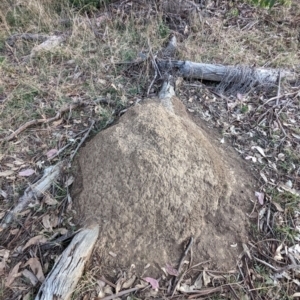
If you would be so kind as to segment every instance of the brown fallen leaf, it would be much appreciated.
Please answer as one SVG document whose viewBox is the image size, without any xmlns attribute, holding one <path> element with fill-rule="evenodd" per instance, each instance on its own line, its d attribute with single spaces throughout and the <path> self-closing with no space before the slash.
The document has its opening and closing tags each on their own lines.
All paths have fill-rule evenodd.
<svg viewBox="0 0 300 300">
<path fill-rule="evenodd" d="M 58 201 L 49 195 L 46 195 L 44 199 L 44 201 L 47 205 L 51 206 L 53 205 L 57 205 L 58 203 Z"/>
<path fill-rule="evenodd" d="M 293 294 L 292 297 L 293 298 L 300 297 L 300 292 L 297 292 Z"/>
<path fill-rule="evenodd" d="M 40 263 L 39 259 L 37 257 L 33 257 L 28 260 L 24 266 L 25 267 L 29 265 L 32 271 L 38 280 L 42 283 L 45 279 L 41 264 Z"/>
<path fill-rule="evenodd" d="M 57 127 L 58 125 L 62 124 L 63 120 L 62 118 L 58 120 L 53 122 L 53 124 L 52 122 L 53 127 Z"/>
<path fill-rule="evenodd" d="M 0 220 L 5 216 L 6 212 L 4 211 L 2 212 L 0 212 Z"/>
<path fill-rule="evenodd" d="M 58 226 L 60 222 L 60 218 L 56 215 L 52 214 L 50 217 L 50 224 L 52 228 L 54 228 Z"/>
<path fill-rule="evenodd" d="M 46 154 L 46 155 L 48 159 L 52 157 L 57 154 L 58 150 L 56 149 L 53 149 L 49 150 Z"/>
<path fill-rule="evenodd" d="M 5 270 L 7 269 L 7 265 L 6 263 L 8 259 L 10 256 L 10 251 L 6 249 L 1 249 L 0 252 L 0 257 L 2 257 L 2 260 L 0 262 L 0 276 L 5 274 Z"/>
<path fill-rule="evenodd" d="M 255 196 L 257 197 L 258 201 L 260 204 L 261 205 L 265 204 L 264 203 L 264 197 L 265 197 L 264 193 L 255 191 Z"/>
<path fill-rule="evenodd" d="M 176 289 L 179 291 L 185 293 L 190 293 L 194 291 L 194 287 L 189 285 L 185 283 L 183 283 Z"/>
<path fill-rule="evenodd" d="M 38 282 L 38 280 L 34 274 L 30 271 L 26 269 L 24 269 L 22 273 L 22 275 L 26 278 L 31 282 L 32 286 L 36 286 Z"/>
<path fill-rule="evenodd" d="M 279 183 L 279 187 L 288 192 L 294 195 L 299 196 L 300 196 L 300 191 L 297 190 L 293 188 L 291 188 L 285 184 L 281 183 L 280 185 Z"/>
<path fill-rule="evenodd" d="M 47 215 L 44 215 L 42 219 L 43 226 L 47 229 L 51 231 L 52 231 L 52 227 L 50 221 L 50 217 L 47 213 Z"/>
<path fill-rule="evenodd" d="M 36 172 L 32 169 L 30 168 L 19 172 L 18 175 L 22 177 L 27 177 L 32 175 Z"/>
<path fill-rule="evenodd" d="M 70 176 L 65 183 L 65 187 L 67 187 L 71 185 L 74 181 L 75 177 L 74 179 L 74 176 Z"/>
<path fill-rule="evenodd" d="M 265 174 L 261 172 L 260 171 L 260 175 L 265 182 L 266 183 L 268 183 L 268 180 Z"/>
<path fill-rule="evenodd" d="M 7 171 L 0 172 L 0 177 L 6 177 L 14 174 L 14 171 L 12 170 L 5 170 Z"/>
<path fill-rule="evenodd" d="M 204 270 L 202 274 L 203 276 L 203 281 L 205 287 L 206 285 L 206 288 L 211 281 L 211 277 L 207 274 L 205 270 Z"/>
<path fill-rule="evenodd" d="M 23 296 L 22 300 L 28 300 L 32 299 L 32 294 L 33 293 L 29 292 Z"/>
<path fill-rule="evenodd" d="M 10 272 L 8 275 L 8 276 L 6 280 L 5 285 L 6 287 L 10 287 L 11 285 L 17 277 L 21 276 L 22 274 L 23 273 L 19 272 L 19 269 L 22 262 L 18 262 Z"/>
<path fill-rule="evenodd" d="M 65 228 L 59 228 L 54 231 L 57 232 L 58 232 L 62 235 L 64 235 L 68 233 L 68 230 Z"/>
<path fill-rule="evenodd" d="M 15 235 L 18 233 L 19 233 L 20 229 L 17 228 L 15 229 L 10 230 L 10 234 Z"/>
<path fill-rule="evenodd" d="M 174 276 L 178 276 L 179 274 L 178 270 L 174 268 L 169 264 L 166 264 L 166 265 L 165 269 L 168 274 Z"/>
<path fill-rule="evenodd" d="M 29 240 L 25 245 L 23 248 L 23 251 L 32 245 L 43 244 L 48 241 L 47 240 L 43 235 L 38 235 L 30 239 Z"/>
<path fill-rule="evenodd" d="M 118 293 L 119 293 L 119 292 L 122 288 L 122 286 L 125 280 L 125 279 L 122 275 L 121 279 L 120 277 L 116 283 L 115 292 Z"/>
<path fill-rule="evenodd" d="M 282 254 L 281 256 L 281 251 L 283 247 L 283 244 L 280 244 L 277 248 L 275 252 L 274 259 L 274 260 L 279 261 L 281 261 L 283 258 Z"/>
<path fill-rule="evenodd" d="M 263 157 L 267 157 L 266 156 L 264 152 L 264 149 L 260 148 L 262 147 L 256 146 L 252 146 L 251 149 L 256 149 Z"/>
<path fill-rule="evenodd" d="M 111 257 L 116 257 L 118 255 L 114 253 L 115 252 L 109 251 L 109 255 L 113 256 Z"/>
<path fill-rule="evenodd" d="M 19 159 L 16 159 L 13 163 L 18 166 L 25 165 L 25 162 Z"/>
<path fill-rule="evenodd" d="M 147 282 L 151 285 L 152 289 L 157 289 L 159 288 L 159 284 L 158 280 L 155 279 L 150 277 L 141 278 L 143 279 L 143 280 Z"/>
<path fill-rule="evenodd" d="M 3 258 L 0 262 L 0 276 L 4 275 L 5 273 L 6 267 L 7 269 L 6 259 Z"/>
<path fill-rule="evenodd" d="M 10 251 L 11 250 L 4 249 L 0 249 L 0 257 L 2 257 L 6 259 L 9 257 Z"/>
<path fill-rule="evenodd" d="M 273 202 L 270 202 L 274 205 L 277 210 L 277 211 L 282 212 L 284 212 L 284 210 L 279 203 L 271 201 Z"/>
<path fill-rule="evenodd" d="M 136 279 L 136 277 L 134 274 L 133 276 L 125 281 L 122 285 L 122 289 L 127 289 L 131 287 L 132 287 L 132 286 Z"/>
</svg>

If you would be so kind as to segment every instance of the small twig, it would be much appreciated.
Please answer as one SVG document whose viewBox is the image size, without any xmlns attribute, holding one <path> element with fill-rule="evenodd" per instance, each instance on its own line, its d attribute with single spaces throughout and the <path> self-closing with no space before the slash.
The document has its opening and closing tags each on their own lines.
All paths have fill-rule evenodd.
<svg viewBox="0 0 300 300">
<path fill-rule="evenodd" d="M 74 142 L 70 143 L 67 144 L 63 147 L 56 152 L 58 153 L 56 153 L 52 156 L 49 158 L 47 159 L 50 161 L 61 154 L 64 150 L 73 144 L 73 143 Z"/>
<path fill-rule="evenodd" d="M 300 270 L 300 265 L 298 264 L 291 264 L 286 266 L 285 266 L 278 269 L 278 271 L 279 273 L 287 270 Z"/>
<path fill-rule="evenodd" d="M 258 258 L 254 256 L 253 257 L 254 259 L 259 262 L 263 264 L 271 269 L 276 272 L 280 271 L 278 269 L 274 267 L 270 264 L 262 260 L 261 260 Z"/>
<path fill-rule="evenodd" d="M 276 118 L 278 125 L 279 123 L 279 126 L 285 137 L 287 136 L 286 132 L 282 124 L 281 125 L 281 121 L 280 121 L 278 116 L 276 112 L 275 113 Z"/>
<path fill-rule="evenodd" d="M 116 288 L 116 285 L 111 282 L 104 277 L 100 277 L 100 280 L 104 282 L 114 288 Z"/>
<path fill-rule="evenodd" d="M 154 75 L 153 79 L 150 84 L 147 91 L 147 96 L 149 96 L 149 94 L 154 83 L 157 77 L 157 73 L 158 74 L 155 62 L 155 58 L 152 58 L 152 54 L 151 56 L 151 60 L 153 67 L 155 71 L 155 75 Z"/>
<path fill-rule="evenodd" d="M 159 75 L 161 79 L 162 75 L 156 62 L 156 56 L 153 55 L 152 50 L 149 39 L 148 38 L 149 55 L 149 56 L 151 59 L 152 65 L 155 71 L 155 73 L 154 77 L 149 86 L 147 92 L 147 96 L 149 96 L 149 94 L 154 83 L 157 78 L 158 74 Z M 168 46 L 170 44 L 169 42 Z"/>
<path fill-rule="evenodd" d="M 199 266 L 200 265 L 205 264 L 210 262 L 211 260 L 210 259 L 205 261 L 204 261 L 196 264 L 190 267 L 189 270 L 191 270 Z"/>
<path fill-rule="evenodd" d="M 178 274 L 180 274 L 183 264 L 184 261 L 186 257 L 192 246 L 193 242 L 193 237 L 191 237 L 189 243 L 184 252 L 180 260 L 178 268 Z M 178 285 L 183 277 L 184 273 L 180 278 L 174 277 L 174 281 L 173 285 L 172 296 L 173 297 Z"/>
<path fill-rule="evenodd" d="M 174 285 L 172 293 L 172 297 L 173 297 L 177 289 L 177 288 L 180 284 L 183 278 L 187 272 L 186 271 L 182 273 L 179 277 L 175 277 L 176 281 L 175 280 Z"/>
<path fill-rule="evenodd" d="M 91 125 L 89 128 L 89 129 L 81 140 L 80 142 L 70 157 L 70 161 L 72 161 L 77 152 L 83 143 L 89 135 L 89 134 L 95 123 L 95 122 L 96 121 L 92 120 Z"/>
<path fill-rule="evenodd" d="M 270 102 L 281 98 L 287 96 L 285 97 L 290 96 L 291 96 L 296 94 L 300 92 L 298 91 L 294 92 L 293 92 L 281 95 L 278 96 L 278 95 L 267 100 L 268 101 L 264 101 L 264 103 L 257 108 L 256 111 L 257 111 L 263 107 Z"/>
<path fill-rule="evenodd" d="M 64 150 L 74 144 L 74 142 L 74 141 L 67 144 L 58 150 L 58 152 L 54 154 L 54 155 L 47 159 L 50 161 L 61 154 Z M 75 135 L 73 138 L 74 139 L 78 136 L 88 131 L 89 130 L 88 128 L 84 130 Z"/>
<path fill-rule="evenodd" d="M 127 65 L 131 64 L 136 65 L 140 64 L 148 60 L 149 56 L 148 54 L 145 54 L 141 52 L 138 54 L 138 58 L 132 61 L 124 61 L 116 62 L 113 64 L 120 65 Z"/>
<path fill-rule="evenodd" d="M 244 256 L 244 264 L 246 267 L 246 276 L 245 276 L 248 283 L 251 289 L 255 288 L 254 287 L 254 286 L 252 282 L 251 276 L 249 268 L 247 261 L 247 256 Z M 255 298 L 252 293 L 251 291 L 250 295 L 251 299 L 254 300 L 255 300 Z M 259 298 L 261 299 L 260 296 Z"/>
<path fill-rule="evenodd" d="M 186 2 L 193 6 L 196 10 L 199 16 L 200 23 L 203 25 L 203 18 L 201 14 L 201 10 L 199 6 L 200 5 L 198 5 L 192 1 L 188 0 L 185 0 Z"/>
<path fill-rule="evenodd" d="M 278 87 L 277 94 L 276 105 L 280 104 L 279 103 L 279 99 L 281 87 L 280 85 L 281 83 L 281 73 L 279 69 L 278 74 Z"/>
<path fill-rule="evenodd" d="M 102 300 L 109 300 L 117 298 L 127 294 L 138 290 L 142 288 L 143 287 L 136 287 L 134 288 L 128 289 L 112 295 L 102 298 Z"/>
<path fill-rule="evenodd" d="M 180 273 L 180 271 L 181 271 L 184 260 L 186 257 L 192 246 L 193 242 L 193 237 L 191 237 L 188 245 L 181 258 L 178 269 L 178 273 Z"/>
<path fill-rule="evenodd" d="M 290 98 L 282 107 L 277 113 L 278 116 L 281 114 L 285 107 L 287 107 L 290 101 Z"/>
<path fill-rule="evenodd" d="M 20 127 L 14 132 L 5 138 L 4 137 L 4 141 L 10 141 L 16 137 L 19 134 L 28 128 L 34 125 L 41 124 L 48 124 L 59 119 L 64 113 L 73 109 L 74 109 L 83 104 L 83 102 L 79 101 L 80 102 L 75 102 L 70 105 L 66 107 L 62 107 L 56 115 L 57 116 L 51 117 L 53 118 L 44 119 L 32 120 L 27 122 Z"/>
<path fill-rule="evenodd" d="M 235 298 L 235 299 L 239 300 L 240 299 L 236 293 L 234 289 L 231 285 L 230 283 L 229 285 L 228 285 Z"/>
<path fill-rule="evenodd" d="M 279 69 L 278 80 L 278 87 L 277 94 L 276 105 L 280 104 L 279 103 L 279 99 L 281 92 L 281 72 Z"/>
<path fill-rule="evenodd" d="M 270 204 L 268 207 L 267 216 L 267 226 L 272 233 L 274 237 L 275 236 L 274 232 L 270 224 L 271 209 L 271 208 Z"/>
<path fill-rule="evenodd" d="M 196 290 L 188 292 L 185 293 L 189 294 L 193 294 L 195 295 L 191 295 L 187 298 L 189 299 L 198 298 L 196 297 L 202 296 L 209 295 L 216 292 L 221 292 L 225 290 L 223 289 L 233 289 L 232 285 L 238 285 L 241 283 L 230 283 L 226 284 L 216 287 L 205 288 L 200 290 Z"/>
</svg>

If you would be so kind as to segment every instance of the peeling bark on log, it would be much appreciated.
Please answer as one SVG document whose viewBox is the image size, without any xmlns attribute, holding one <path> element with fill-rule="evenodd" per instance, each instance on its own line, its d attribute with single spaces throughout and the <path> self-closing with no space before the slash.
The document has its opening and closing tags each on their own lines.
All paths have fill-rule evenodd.
<svg viewBox="0 0 300 300">
<path fill-rule="evenodd" d="M 238 74 L 241 70 L 237 67 L 233 66 L 215 65 L 211 64 L 199 63 L 189 61 L 171 60 L 163 60 L 157 59 L 157 63 L 161 70 L 166 70 L 168 73 L 172 73 L 172 71 L 178 71 L 179 75 L 186 78 L 206 80 L 220 82 L 225 79 L 229 71 Z M 253 75 L 257 80 L 259 82 L 267 82 L 271 84 L 276 84 L 280 72 L 282 78 L 285 78 L 288 82 L 293 82 L 297 80 L 297 77 L 295 73 L 287 70 L 272 69 L 258 68 L 253 68 Z"/>
<path fill-rule="evenodd" d="M 98 225 L 95 225 L 90 228 L 84 229 L 75 236 L 69 246 L 67 247 L 58 260 L 40 288 L 35 300 L 69 300 L 84 270 L 84 268 L 91 255 L 99 233 L 99 229 Z"/>
<path fill-rule="evenodd" d="M 55 181 L 58 177 L 61 171 L 62 163 L 57 164 L 49 167 L 45 169 L 43 177 L 34 184 L 28 187 L 25 191 L 22 197 L 19 198 L 18 203 L 12 211 L 8 212 L 3 223 L 0 227 L 1 230 L 7 227 L 9 223 L 11 223 L 14 217 L 25 208 L 29 203 L 34 201 L 42 196 L 50 187 Z"/>
</svg>

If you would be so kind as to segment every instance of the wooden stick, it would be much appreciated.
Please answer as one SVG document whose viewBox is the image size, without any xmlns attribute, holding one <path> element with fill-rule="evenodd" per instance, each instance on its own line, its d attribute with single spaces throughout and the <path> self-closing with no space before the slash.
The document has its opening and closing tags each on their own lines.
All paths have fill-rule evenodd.
<svg viewBox="0 0 300 300">
<path fill-rule="evenodd" d="M 65 106 L 60 109 L 55 116 L 51 118 L 45 119 L 32 120 L 27 122 L 20 127 L 14 132 L 5 138 L 4 137 L 4 141 L 10 141 L 13 139 L 19 134 L 28 128 L 34 125 L 41 124 L 48 124 L 59 119 L 64 113 L 76 108 L 84 104 L 84 103 L 80 101 L 72 103 L 68 106 Z"/>
<path fill-rule="evenodd" d="M 180 274 L 183 265 L 184 259 L 185 259 L 193 244 L 193 237 L 191 237 L 189 243 L 184 252 L 180 260 L 178 268 L 178 274 Z M 172 293 L 172 297 L 173 297 L 175 292 L 177 288 L 177 287 L 182 279 L 184 274 L 183 275 L 179 277 L 181 278 L 174 277 L 173 289 Z"/>
<path fill-rule="evenodd" d="M 101 300 L 111 300 L 122 296 L 127 294 L 138 290 L 142 288 L 143 287 L 136 287 L 134 288 L 128 289 L 112 295 L 102 298 Z"/>
<path fill-rule="evenodd" d="M 94 119 L 93 121 L 92 119 L 91 125 L 86 133 L 76 148 L 72 154 L 70 158 L 70 161 L 72 161 L 78 150 L 83 143 L 89 135 L 89 134 L 95 123 Z"/>
</svg>

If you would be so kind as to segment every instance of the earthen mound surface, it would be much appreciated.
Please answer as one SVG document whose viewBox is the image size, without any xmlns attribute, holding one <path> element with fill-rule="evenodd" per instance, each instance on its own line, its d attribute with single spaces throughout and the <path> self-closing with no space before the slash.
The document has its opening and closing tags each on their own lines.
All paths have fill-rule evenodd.
<svg viewBox="0 0 300 300">
<path fill-rule="evenodd" d="M 170 113 L 161 105 L 152 100 L 132 108 L 121 118 L 117 124 L 99 133 L 81 149 L 77 163 L 79 172 L 75 181 L 74 200 L 81 217 L 87 222 L 96 220 L 101 228 L 97 249 L 104 265 L 114 269 L 127 268 L 134 263 L 140 273 L 147 264 L 152 265 L 146 271 L 152 275 L 168 262 L 176 266 L 183 252 L 184 243 L 194 236 L 193 253 L 194 263 L 210 260 L 211 266 L 222 270 L 235 268 L 236 260 L 241 250 L 241 244 L 247 240 L 247 229 L 248 221 L 246 215 L 249 211 L 254 192 L 250 187 L 252 179 L 244 171 L 238 160 L 234 161 L 222 150 L 189 118 L 180 102 L 174 98 L 175 114 Z"/>
</svg>

